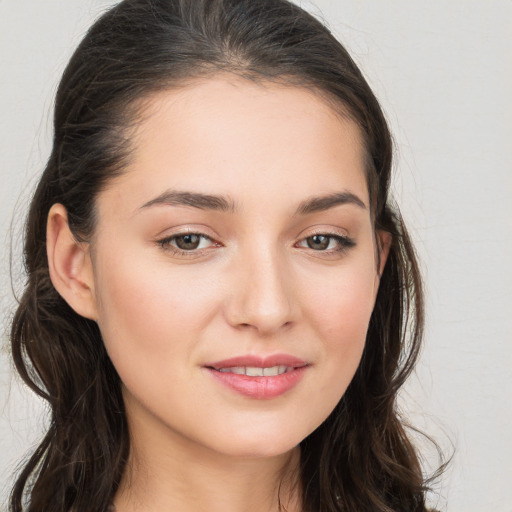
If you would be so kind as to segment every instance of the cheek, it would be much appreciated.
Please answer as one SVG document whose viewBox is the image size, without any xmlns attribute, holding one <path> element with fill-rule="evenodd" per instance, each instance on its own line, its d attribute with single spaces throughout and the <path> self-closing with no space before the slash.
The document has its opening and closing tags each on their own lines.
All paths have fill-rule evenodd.
<svg viewBox="0 0 512 512">
<path fill-rule="evenodd" d="M 97 282 L 98 322 L 108 351 L 114 361 L 140 358 L 144 359 L 153 356 L 166 358 L 177 351 L 193 350 L 194 334 L 201 330 L 214 312 L 209 288 L 203 281 L 200 286 L 186 273 L 171 273 L 167 265 L 155 265 L 153 260 L 148 265 L 143 258 L 132 257 L 123 259 L 113 259 L 107 262 L 103 261 L 97 273 Z M 176 339 L 184 341 L 181 343 L 173 343 Z"/>
<path fill-rule="evenodd" d="M 310 312 L 316 319 L 317 327 L 330 338 L 347 339 L 361 338 L 361 334 L 365 334 L 373 308 L 377 286 L 375 272 L 371 262 L 364 263 L 345 268 L 334 276 L 328 275 L 323 282 L 317 286 L 308 288 Z"/>
<path fill-rule="evenodd" d="M 167 410 L 170 404 L 194 392 L 193 363 L 197 358 L 197 351 L 200 346 L 201 335 L 214 312 L 210 287 L 202 280 L 200 289 L 188 273 L 170 272 L 168 265 L 145 264 L 142 257 L 137 259 L 133 253 L 131 259 L 110 261 L 108 265 L 103 264 L 97 275 L 100 283 L 98 290 L 99 311 L 98 322 L 108 354 L 125 387 L 135 400 L 157 414 Z M 183 408 L 189 407 L 185 401 Z"/>
<path fill-rule="evenodd" d="M 323 361 L 329 377 L 325 381 L 325 391 L 333 395 L 333 401 L 338 402 L 352 378 L 359 364 L 365 344 L 369 322 L 373 310 L 376 287 L 375 275 L 370 261 L 370 265 L 363 265 L 351 271 L 342 272 L 334 279 L 326 280 L 323 290 L 317 286 L 309 295 L 310 308 L 308 314 L 311 319 L 311 326 L 321 338 L 323 343 Z"/>
</svg>

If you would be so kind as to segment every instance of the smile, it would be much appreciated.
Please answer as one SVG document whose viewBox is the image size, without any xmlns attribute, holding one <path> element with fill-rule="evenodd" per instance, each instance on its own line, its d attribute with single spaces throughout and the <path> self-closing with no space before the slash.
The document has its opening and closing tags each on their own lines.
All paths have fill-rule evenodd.
<svg viewBox="0 0 512 512">
<path fill-rule="evenodd" d="M 214 379 L 234 393 L 259 400 L 276 398 L 289 392 L 300 382 L 310 365 L 304 361 L 293 356 L 281 354 L 271 356 L 261 357 L 251 355 L 232 358 L 206 365 L 205 368 Z"/>
</svg>

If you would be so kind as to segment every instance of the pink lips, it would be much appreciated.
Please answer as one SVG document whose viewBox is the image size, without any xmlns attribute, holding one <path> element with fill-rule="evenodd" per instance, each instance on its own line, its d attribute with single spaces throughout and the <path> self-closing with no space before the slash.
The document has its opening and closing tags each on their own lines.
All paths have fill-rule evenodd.
<svg viewBox="0 0 512 512">
<path fill-rule="evenodd" d="M 284 394 L 298 384 L 308 368 L 308 364 L 301 359 L 285 354 L 277 354 L 267 357 L 261 357 L 249 355 L 236 357 L 207 364 L 205 368 L 216 380 L 238 393 L 254 399 L 272 399 Z M 235 369 L 245 368 L 256 369 L 269 369 L 279 367 L 282 372 L 286 366 L 286 371 L 277 375 L 254 376 L 237 373 Z"/>
</svg>

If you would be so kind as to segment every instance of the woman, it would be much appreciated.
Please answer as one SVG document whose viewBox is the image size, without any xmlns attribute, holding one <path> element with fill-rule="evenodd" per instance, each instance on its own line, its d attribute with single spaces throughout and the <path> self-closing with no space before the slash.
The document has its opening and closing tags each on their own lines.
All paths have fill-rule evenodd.
<svg viewBox="0 0 512 512">
<path fill-rule="evenodd" d="M 423 322 L 421 282 L 413 250 L 399 213 L 388 197 L 392 148 L 390 135 L 379 104 L 347 52 L 317 20 L 285 0 L 124 0 L 97 21 L 76 51 L 63 76 L 56 98 L 54 148 L 31 204 L 24 247 L 29 281 L 13 322 L 12 349 L 17 369 L 30 387 L 49 402 L 52 413 L 49 431 L 19 476 L 11 497 L 11 510 L 52 511 L 146 510 L 301 511 L 425 511 L 425 484 L 417 455 L 396 412 L 396 393 L 412 369 L 419 350 Z"/>
</svg>

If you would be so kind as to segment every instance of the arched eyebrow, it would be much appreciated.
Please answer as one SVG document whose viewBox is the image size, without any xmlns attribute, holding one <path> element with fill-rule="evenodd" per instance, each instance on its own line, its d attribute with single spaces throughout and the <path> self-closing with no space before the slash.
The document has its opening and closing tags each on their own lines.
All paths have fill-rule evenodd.
<svg viewBox="0 0 512 512">
<path fill-rule="evenodd" d="M 212 195 L 193 192 L 187 192 L 168 190 L 157 197 L 149 201 L 142 205 L 141 209 L 147 208 L 155 205 L 186 206 L 206 210 L 215 210 L 225 212 L 233 212 L 235 208 L 234 202 L 230 199 L 226 197 L 218 195 Z"/>
<path fill-rule="evenodd" d="M 366 210 L 367 208 L 364 202 L 356 195 L 350 192 L 345 191 L 343 192 L 335 193 L 322 196 L 313 197 L 301 202 L 296 211 L 296 215 L 305 215 L 326 210 L 341 205 L 350 204 Z"/>
<path fill-rule="evenodd" d="M 143 204 L 141 208 L 142 209 L 157 205 L 182 206 L 186 206 L 206 210 L 212 210 L 226 212 L 235 212 L 235 202 L 226 196 L 205 194 L 194 192 L 168 190 L 161 194 L 157 197 Z M 365 210 L 367 205 L 356 195 L 350 192 L 345 192 L 334 193 L 323 196 L 316 196 L 301 202 L 296 210 L 295 215 L 304 215 L 327 210 L 334 207 L 347 204 L 357 205 L 356 206 Z"/>
</svg>

